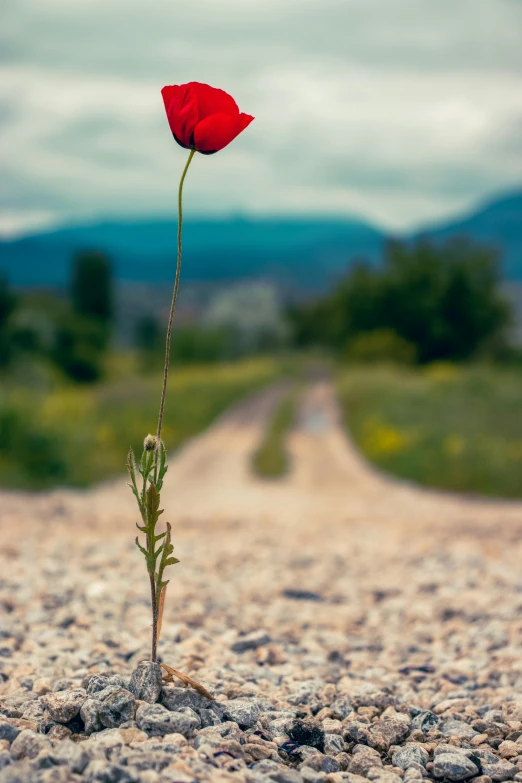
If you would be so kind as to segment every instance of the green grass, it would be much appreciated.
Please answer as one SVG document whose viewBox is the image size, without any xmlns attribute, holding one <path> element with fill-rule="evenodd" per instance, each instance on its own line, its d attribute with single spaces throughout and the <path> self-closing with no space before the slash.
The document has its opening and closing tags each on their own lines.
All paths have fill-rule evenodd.
<svg viewBox="0 0 522 783">
<path fill-rule="evenodd" d="M 438 364 L 422 369 L 382 367 L 345 369 L 339 373 L 338 388 L 347 426 L 355 442 L 367 459 L 383 470 L 426 486 L 473 494 L 511 498 L 522 498 L 522 371 L 518 369 L 482 366 L 469 367 Z"/>
<path fill-rule="evenodd" d="M 271 479 L 279 478 L 286 474 L 289 468 L 289 458 L 286 449 L 286 439 L 289 431 L 295 422 L 296 412 L 299 396 L 299 390 L 293 389 L 283 399 L 277 407 L 266 429 L 263 440 L 259 448 L 255 453 L 252 461 L 254 472 L 262 478 Z"/>
<path fill-rule="evenodd" d="M 5 384 L 0 394 L 0 486 L 33 490 L 61 486 L 86 486 L 124 473 L 127 453 L 130 445 L 140 454 L 144 436 L 155 431 L 161 386 L 161 375 L 149 378 L 127 375 L 124 368 L 117 366 L 110 381 L 92 386 L 56 385 L 52 391 L 33 391 L 27 386 Z M 168 449 L 173 449 L 208 426 L 215 417 L 234 402 L 282 375 L 286 369 L 282 361 L 267 359 L 253 359 L 236 363 L 174 369 L 170 377 L 164 423 L 163 437 Z"/>
</svg>

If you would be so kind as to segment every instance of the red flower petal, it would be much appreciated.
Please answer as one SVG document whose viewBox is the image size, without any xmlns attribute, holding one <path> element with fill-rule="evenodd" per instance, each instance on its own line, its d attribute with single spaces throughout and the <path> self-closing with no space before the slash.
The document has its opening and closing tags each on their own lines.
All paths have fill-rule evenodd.
<svg viewBox="0 0 522 783">
<path fill-rule="evenodd" d="M 235 116 L 231 116 L 225 113 L 215 113 L 197 124 L 194 133 L 194 145 L 197 151 L 205 153 L 217 152 L 225 147 L 235 138 L 253 121 L 254 117 L 243 113 Z"/>
<path fill-rule="evenodd" d="M 196 95 L 198 104 L 198 122 L 214 114 L 221 113 L 237 116 L 239 113 L 239 108 L 234 100 L 229 94 L 222 90 L 199 82 L 191 82 L 186 86 L 190 86 Z"/>
<path fill-rule="evenodd" d="M 179 85 L 164 87 L 161 91 L 165 107 L 170 128 L 177 141 L 186 147 L 190 147 L 193 132 L 198 120 L 198 100 L 195 92 L 191 84 Z"/>
</svg>

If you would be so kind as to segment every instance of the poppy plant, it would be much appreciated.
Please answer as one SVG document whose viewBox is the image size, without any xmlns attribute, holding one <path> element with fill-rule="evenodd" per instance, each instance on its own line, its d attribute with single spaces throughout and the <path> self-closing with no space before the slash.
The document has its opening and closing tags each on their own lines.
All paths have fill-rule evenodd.
<svg viewBox="0 0 522 783">
<path fill-rule="evenodd" d="M 182 85 L 166 86 L 161 91 L 170 128 L 175 139 L 180 146 L 208 155 L 213 154 L 226 146 L 244 130 L 255 119 L 247 114 L 241 113 L 234 99 L 226 92 L 203 83 L 192 82 Z"/>
<path fill-rule="evenodd" d="M 157 533 L 157 524 L 162 511 L 160 507 L 160 494 L 167 469 L 167 453 L 161 438 L 169 368 L 170 350 L 173 320 L 179 286 L 182 250 L 182 195 L 184 181 L 190 164 L 196 152 L 208 155 L 223 149 L 253 121 L 254 117 L 240 112 L 235 100 L 224 91 L 195 81 L 184 85 L 166 86 L 161 90 L 170 128 L 176 141 L 183 147 L 191 150 L 181 176 L 178 193 L 177 261 L 172 299 L 167 328 L 164 373 L 156 434 L 145 437 L 142 458 L 137 464 L 132 448 L 129 452 L 127 465 L 131 482 L 130 486 L 136 498 L 140 511 L 141 523 L 136 526 L 144 536 L 143 543 L 136 537 L 136 543 L 145 558 L 150 581 L 152 610 L 152 641 L 151 660 L 159 673 L 157 652 L 168 580 L 164 578 L 165 568 L 180 562 L 173 555 L 173 545 L 171 541 L 171 525 L 167 521 L 164 532 Z M 161 664 L 167 673 L 167 678 L 177 677 L 210 698 L 208 692 L 195 681 L 168 666 Z"/>
</svg>

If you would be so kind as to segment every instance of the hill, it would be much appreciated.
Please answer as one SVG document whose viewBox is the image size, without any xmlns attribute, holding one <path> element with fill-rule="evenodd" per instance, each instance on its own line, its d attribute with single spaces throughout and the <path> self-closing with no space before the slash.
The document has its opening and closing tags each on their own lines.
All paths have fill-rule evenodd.
<svg viewBox="0 0 522 783">
<path fill-rule="evenodd" d="M 377 263 L 385 240 L 385 233 L 361 220 L 337 218 L 234 218 L 219 220 L 187 220 L 184 226 L 185 282 L 216 282 L 231 280 L 265 279 L 287 288 L 306 290 L 324 288 L 343 271 L 352 259 L 363 256 Z M 0 268 L 14 285 L 65 285 L 68 279 L 71 256 L 80 249 L 101 249 L 113 258 L 117 279 L 155 284 L 172 281 L 176 250 L 176 220 L 173 216 L 165 219 L 103 222 L 54 230 L 11 241 L 0 241 Z M 455 236 L 468 236 L 480 242 L 498 247 L 502 255 L 505 280 L 522 281 L 522 191 L 493 201 L 458 221 L 427 228 L 422 234 L 439 241 Z"/>
<path fill-rule="evenodd" d="M 362 255 L 376 261 L 382 249 L 383 236 L 379 231 L 360 221 L 341 219 L 265 219 L 186 220 L 183 237 L 185 266 L 184 281 L 212 281 L 265 278 L 273 280 L 280 285 L 306 288 L 323 286 L 344 269 L 349 258 Z M 108 253 L 114 261 L 116 276 L 122 280 L 156 283 L 172 281 L 176 250 L 176 223 L 174 218 L 162 220 L 102 223 L 56 230 L 13 241 L 0 243 L 0 266 L 14 285 L 64 285 L 68 279 L 71 255 L 81 249 L 101 249 Z"/>
<path fill-rule="evenodd" d="M 455 222 L 426 229 L 421 234 L 440 241 L 457 236 L 468 236 L 481 243 L 490 245 L 499 249 L 501 253 L 503 273 L 506 280 L 522 281 L 522 192 L 518 192 L 488 203 L 471 214 Z"/>
</svg>

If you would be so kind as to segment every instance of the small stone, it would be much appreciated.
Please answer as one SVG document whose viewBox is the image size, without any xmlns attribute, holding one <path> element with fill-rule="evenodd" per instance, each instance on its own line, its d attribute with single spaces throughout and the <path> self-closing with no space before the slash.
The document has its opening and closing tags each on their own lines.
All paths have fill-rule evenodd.
<svg viewBox="0 0 522 783">
<path fill-rule="evenodd" d="M 42 750 L 51 750 L 51 743 L 46 737 L 31 730 L 25 729 L 16 737 L 11 746 L 11 757 L 16 760 L 25 759 L 34 759 Z"/>
<path fill-rule="evenodd" d="M 429 755 L 425 749 L 421 745 L 414 743 L 409 743 L 392 755 L 392 761 L 395 766 L 405 770 L 413 763 L 417 763 L 425 766 L 429 759 Z"/>
<path fill-rule="evenodd" d="M 42 696 L 52 691 L 52 686 L 50 680 L 42 678 L 43 679 L 36 679 L 33 683 L 33 692 L 38 696 Z"/>
<path fill-rule="evenodd" d="M 222 703 L 224 717 L 228 720 L 233 721 L 238 724 L 241 729 L 247 729 L 253 727 L 256 723 L 260 714 L 260 708 L 256 703 L 248 699 L 239 699 L 230 700 Z"/>
<path fill-rule="evenodd" d="M 441 753 L 434 758 L 432 773 L 435 778 L 446 778 L 452 781 L 461 781 L 478 775 L 479 771 L 478 767 L 468 758 L 464 754 L 450 753 Z"/>
<path fill-rule="evenodd" d="M 324 752 L 325 746 L 325 734 L 320 724 L 316 720 L 307 719 L 305 720 L 296 720 L 290 728 L 289 737 L 300 745 L 312 747 Z"/>
<path fill-rule="evenodd" d="M 62 724 L 54 724 L 51 728 L 46 735 L 49 739 L 54 740 L 58 740 L 60 741 L 71 737 L 72 731 L 66 726 Z"/>
<path fill-rule="evenodd" d="M 62 723 L 67 723 L 78 715 L 87 695 L 85 690 L 81 689 L 76 689 L 72 690 L 66 690 L 50 693 L 44 696 L 42 700 L 48 711 L 51 718 L 57 722 Z"/>
<path fill-rule="evenodd" d="M 382 761 L 379 754 L 370 748 L 366 748 L 368 752 L 355 752 L 355 748 L 347 770 L 352 774 L 359 775 L 363 777 L 367 777 L 369 770 L 374 767 L 382 767 Z M 362 746 L 357 746 L 355 747 L 359 748 Z"/>
<path fill-rule="evenodd" d="M 7 720 L 0 719 L 0 740 L 6 740 L 10 743 L 12 743 L 20 733 L 20 729 L 16 726 L 11 723 Z"/>
<path fill-rule="evenodd" d="M 136 721 L 139 728 L 150 736 L 160 736 L 172 733 L 179 733 L 188 738 L 192 737 L 197 726 L 196 720 L 188 715 L 180 712 L 171 712 L 162 705 L 158 704 L 144 704 L 139 706 L 136 715 Z"/>
<path fill-rule="evenodd" d="M 504 721 L 522 721 L 522 701 L 521 699 L 513 701 L 504 703 L 502 707 L 502 717 Z"/>
<path fill-rule="evenodd" d="M 101 723 L 108 728 L 118 728 L 122 722 L 134 719 L 136 712 L 136 700 L 131 692 L 123 689 L 119 689 L 103 700 L 99 709 L 99 715 Z"/>
<path fill-rule="evenodd" d="M 497 763 L 482 762 L 482 770 L 483 774 L 488 776 L 496 783 L 513 779 L 515 775 L 519 772 L 518 766 L 515 764 L 508 761 L 498 760 Z"/>
<path fill-rule="evenodd" d="M 412 729 L 420 729 L 425 733 L 432 729 L 437 727 L 440 723 L 440 717 L 433 712 L 428 710 L 420 713 L 412 719 Z"/>
<path fill-rule="evenodd" d="M 453 719 L 449 719 L 444 722 L 440 728 L 441 731 L 444 736 L 449 737 L 455 736 L 470 739 L 476 736 L 477 732 L 468 724 L 463 721 Z"/>
<path fill-rule="evenodd" d="M 382 718 L 375 723 L 371 725 L 368 734 L 368 744 L 372 747 L 380 751 L 387 751 L 391 745 L 397 744 L 409 734 L 410 724 L 400 718 L 390 717 L 388 718 Z"/>
<path fill-rule="evenodd" d="M 129 685 L 129 689 L 136 699 L 152 704 L 157 702 L 162 690 L 163 684 L 161 668 L 158 663 L 150 661 L 142 661 L 133 672 L 131 678 Z"/>
<path fill-rule="evenodd" d="M 339 719 L 343 720 L 349 716 L 353 711 L 353 707 L 352 702 L 350 698 L 347 694 L 341 694 L 331 703 L 330 708 L 334 716 L 338 717 Z"/>
<path fill-rule="evenodd" d="M 209 709 L 200 709 L 199 712 L 202 727 L 205 727 L 217 725 L 221 723 L 221 719 L 217 713 L 213 710 Z"/>
<path fill-rule="evenodd" d="M 139 783 L 139 777 L 123 766 L 116 764 L 108 763 L 102 760 L 93 760 L 86 769 L 85 773 L 88 783 Z"/>
<path fill-rule="evenodd" d="M 92 698 L 88 698 L 83 704 L 80 709 L 80 718 L 84 721 L 85 731 L 86 734 L 91 734 L 100 731 L 103 727 L 100 717 L 100 703 L 96 700 Z"/>
<path fill-rule="evenodd" d="M 91 696 L 101 691 L 110 686 L 116 686 L 119 688 L 126 688 L 127 686 L 123 679 L 117 675 L 95 674 L 88 679 L 86 690 L 88 695 Z"/>
<path fill-rule="evenodd" d="M 169 710 L 176 711 L 183 707 L 188 707 L 198 712 L 203 709 L 207 709 L 212 705 L 216 704 L 200 694 L 191 688 L 169 686 L 162 686 L 160 702 Z"/>
<path fill-rule="evenodd" d="M 0 771 L 12 763 L 12 759 L 11 755 L 8 750 L 1 750 L 0 753 Z"/>
<path fill-rule="evenodd" d="M 126 745 L 130 745 L 134 743 L 140 743 L 148 739 L 148 735 L 140 729 L 136 728 L 124 728 L 120 727 L 120 734 L 123 740 Z"/>
<path fill-rule="evenodd" d="M 238 653 L 242 653 L 249 650 L 253 650 L 270 643 L 271 639 L 270 635 L 263 630 L 259 630 L 241 637 L 231 646 L 231 651 Z"/>
<path fill-rule="evenodd" d="M 324 733 L 324 750 L 325 754 L 335 756 L 335 755 L 344 751 L 344 741 L 342 737 L 338 734 L 328 733 Z"/>
<path fill-rule="evenodd" d="M 513 741 L 504 741 L 499 745 L 498 750 L 500 756 L 505 759 L 509 759 L 518 756 L 521 752 L 521 745 Z"/>
<path fill-rule="evenodd" d="M 82 744 L 77 744 L 68 739 L 60 743 L 54 754 L 59 763 L 67 766 L 75 773 L 81 774 L 87 766 L 90 760 L 90 756 L 82 746 Z"/>
</svg>

